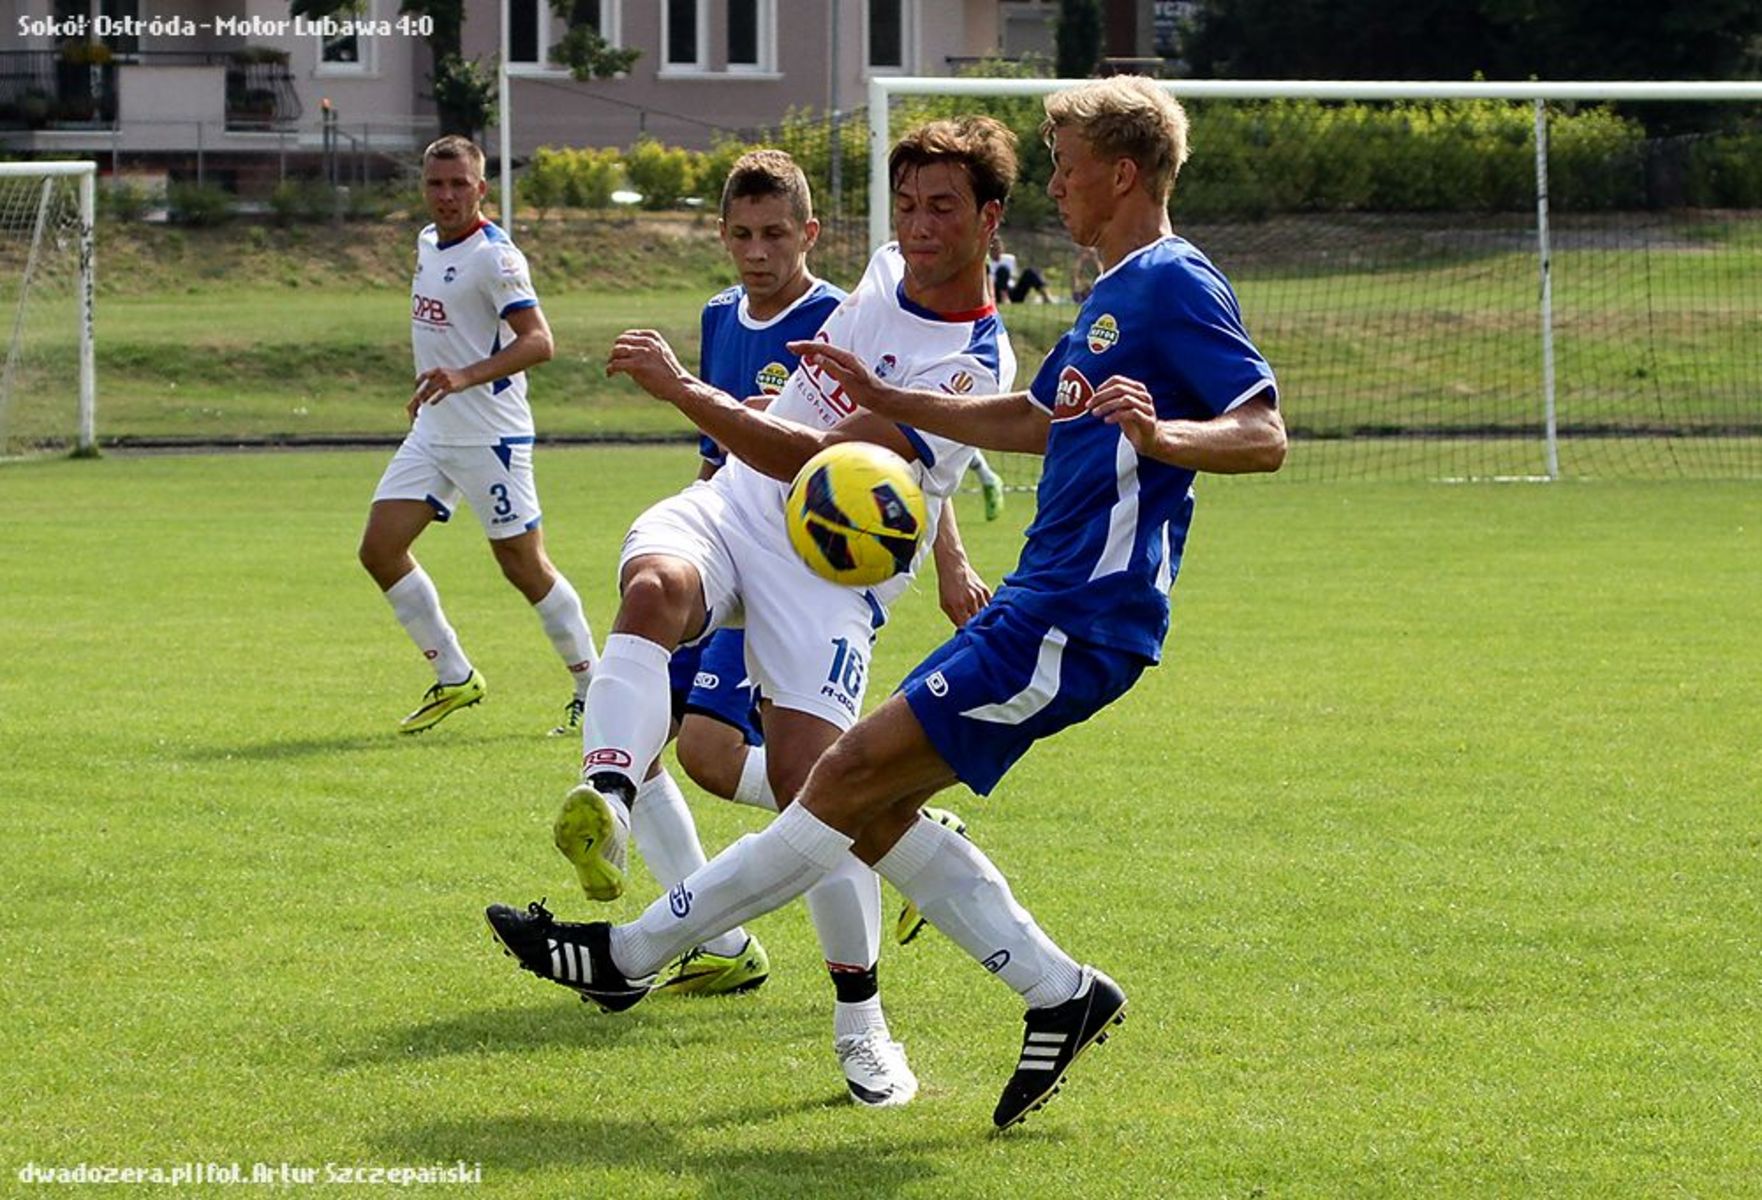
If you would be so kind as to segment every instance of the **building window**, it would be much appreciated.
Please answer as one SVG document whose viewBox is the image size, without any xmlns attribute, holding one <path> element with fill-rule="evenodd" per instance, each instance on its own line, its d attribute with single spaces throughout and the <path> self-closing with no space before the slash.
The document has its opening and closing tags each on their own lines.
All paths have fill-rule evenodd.
<svg viewBox="0 0 1762 1200">
<path fill-rule="evenodd" d="M 775 0 L 727 0 L 727 36 L 726 63 L 730 72 L 759 72 L 775 70 Z"/>
<path fill-rule="evenodd" d="M 662 38 L 664 49 L 664 70 L 700 71 L 706 69 L 705 53 L 707 38 L 704 26 L 706 14 L 704 0 L 665 0 L 662 9 Z"/>
<path fill-rule="evenodd" d="M 619 5 L 617 0 L 571 0 L 566 21 L 557 15 L 550 0 L 509 0 L 509 64 L 527 67 L 552 67 L 551 49 L 563 39 L 569 30 L 584 25 L 594 30 L 611 46 L 619 46 Z"/>
<path fill-rule="evenodd" d="M 867 0 L 865 39 L 866 43 L 866 61 L 869 71 L 875 73 L 899 73 L 910 69 L 913 36 L 911 0 Z"/>
<path fill-rule="evenodd" d="M 325 75 L 367 74 L 373 72 L 374 38 L 349 32 L 335 37 L 319 35 L 318 73 Z M 374 0 L 354 0 L 353 4 L 343 6 L 333 16 L 339 21 L 374 20 Z"/>
</svg>

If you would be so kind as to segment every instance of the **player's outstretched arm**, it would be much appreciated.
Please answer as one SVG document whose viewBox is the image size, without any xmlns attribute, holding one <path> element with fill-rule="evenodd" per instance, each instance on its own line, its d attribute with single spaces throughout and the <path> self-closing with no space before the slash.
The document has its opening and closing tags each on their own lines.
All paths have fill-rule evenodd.
<svg viewBox="0 0 1762 1200">
<path fill-rule="evenodd" d="M 858 357 L 847 350 L 819 341 L 789 342 L 788 349 L 839 383 L 848 399 L 877 415 L 980 448 L 1044 454 L 1049 424 L 1048 415 L 1030 401 L 1026 392 L 984 396 L 959 396 L 937 391 L 909 391 L 881 383 Z"/>
<path fill-rule="evenodd" d="M 1281 413 L 1274 402 L 1270 388 L 1225 413 L 1207 420 L 1157 419 L 1152 396 L 1142 382 L 1114 375 L 1095 391 L 1088 408 L 1092 416 L 1119 427 L 1139 454 L 1174 466 L 1215 473 L 1275 472 L 1283 463 L 1286 451 L 1286 435 Z"/>
<path fill-rule="evenodd" d="M 943 612 L 958 629 L 989 603 L 992 593 L 982 578 L 973 568 L 965 550 L 956 519 L 954 503 L 950 500 L 943 505 L 932 552 L 937 574 L 939 602 Z"/>
<path fill-rule="evenodd" d="M 790 481 L 808 459 L 836 440 L 873 440 L 910 459 L 915 453 L 906 439 L 890 423 L 876 421 L 877 430 L 854 428 L 854 417 L 831 430 L 816 429 L 780 418 L 747 404 L 693 376 L 682 367 L 664 337 L 653 330 L 629 330 L 615 339 L 606 367 L 607 375 L 627 374 L 655 398 L 672 403 L 704 433 L 755 469 L 780 480 Z"/>
<path fill-rule="evenodd" d="M 407 406 L 407 413 L 413 420 L 421 404 L 437 402 L 453 393 L 499 380 L 550 360 L 554 355 L 554 343 L 551 331 L 541 309 L 535 305 L 509 313 L 505 319 L 515 336 L 509 344 L 489 357 L 464 367 L 454 368 L 440 367 L 428 369 L 417 376 L 415 390 Z"/>
</svg>

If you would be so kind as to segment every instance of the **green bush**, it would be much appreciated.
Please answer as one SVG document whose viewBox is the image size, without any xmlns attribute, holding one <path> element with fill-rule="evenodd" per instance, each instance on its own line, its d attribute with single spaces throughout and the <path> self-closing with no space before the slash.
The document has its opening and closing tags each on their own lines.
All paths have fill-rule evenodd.
<svg viewBox="0 0 1762 1200">
<path fill-rule="evenodd" d="M 648 210 L 664 210 L 674 207 L 691 192 L 694 174 L 692 154 L 684 149 L 664 146 L 655 139 L 644 137 L 633 144 L 624 154 L 624 170 L 632 188 L 642 195 L 641 207 Z"/>
<path fill-rule="evenodd" d="M 319 179 L 283 180 L 270 194 L 268 204 L 272 220 L 279 225 L 286 226 L 301 222 L 314 223 L 331 220 L 336 213 L 337 198 L 334 189 Z"/>
<path fill-rule="evenodd" d="M 232 194 L 218 185 L 190 183 L 172 183 L 168 190 L 169 207 L 173 218 L 180 223 L 193 226 L 212 226 L 224 223 L 233 215 L 234 199 Z"/>
<path fill-rule="evenodd" d="M 140 221 L 153 201 L 145 187 L 125 181 L 113 181 L 100 192 L 100 207 L 103 216 L 120 223 Z"/>
<path fill-rule="evenodd" d="M 551 209 L 565 203 L 570 185 L 571 163 L 575 151 L 540 146 L 519 177 L 517 184 L 517 194 L 520 201 L 537 209 L 541 220 Z"/>
<path fill-rule="evenodd" d="M 566 152 L 571 156 L 565 199 L 571 206 L 592 209 L 604 209 L 610 205 L 612 193 L 618 189 L 624 177 L 622 158 L 617 148 L 608 147 L 600 149 L 586 148 Z"/>
</svg>

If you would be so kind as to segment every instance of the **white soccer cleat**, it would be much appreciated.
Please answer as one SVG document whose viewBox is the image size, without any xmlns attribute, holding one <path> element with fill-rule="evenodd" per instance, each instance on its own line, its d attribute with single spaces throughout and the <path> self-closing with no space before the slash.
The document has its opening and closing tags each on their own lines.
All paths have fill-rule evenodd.
<svg viewBox="0 0 1762 1200">
<path fill-rule="evenodd" d="M 884 1031 L 872 1030 L 864 1034 L 841 1037 L 835 1040 L 835 1049 L 845 1076 L 850 1094 L 856 1103 L 869 1107 L 903 1106 L 914 1098 L 919 1085 L 905 1058 L 903 1045 L 888 1038 Z"/>
</svg>

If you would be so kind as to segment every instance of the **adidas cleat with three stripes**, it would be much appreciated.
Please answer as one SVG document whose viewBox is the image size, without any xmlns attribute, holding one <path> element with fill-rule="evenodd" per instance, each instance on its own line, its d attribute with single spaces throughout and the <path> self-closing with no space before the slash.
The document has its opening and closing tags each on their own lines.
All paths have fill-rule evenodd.
<svg viewBox="0 0 1762 1200">
<path fill-rule="evenodd" d="M 1058 1090 L 1069 1067 L 1090 1046 L 1107 1040 L 1109 1026 L 1123 1023 L 1127 998 L 1112 978 L 1089 966 L 1082 967 L 1083 981 L 1075 997 L 1057 1006 L 1029 1009 L 1024 1017 L 1026 1026 L 1021 1057 L 994 1111 L 994 1123 L 999 1129 L 1008 1128 L 1043 1106 Z"/>
<path fill-rule="evenodd" d="M 489 905 L 484 914 L 496 938 L 525 971 L 573 990 L 608 1013 L 622 1011 L 638 1003 L 648 992 L 655 978 L 628 979 L 614 966 L 610 951 L 610 924 L 600 922 L 583 924 L 557 921 L 542 901 L 530 903 L 524 912 L 502 904 Z"/>
</svg>

